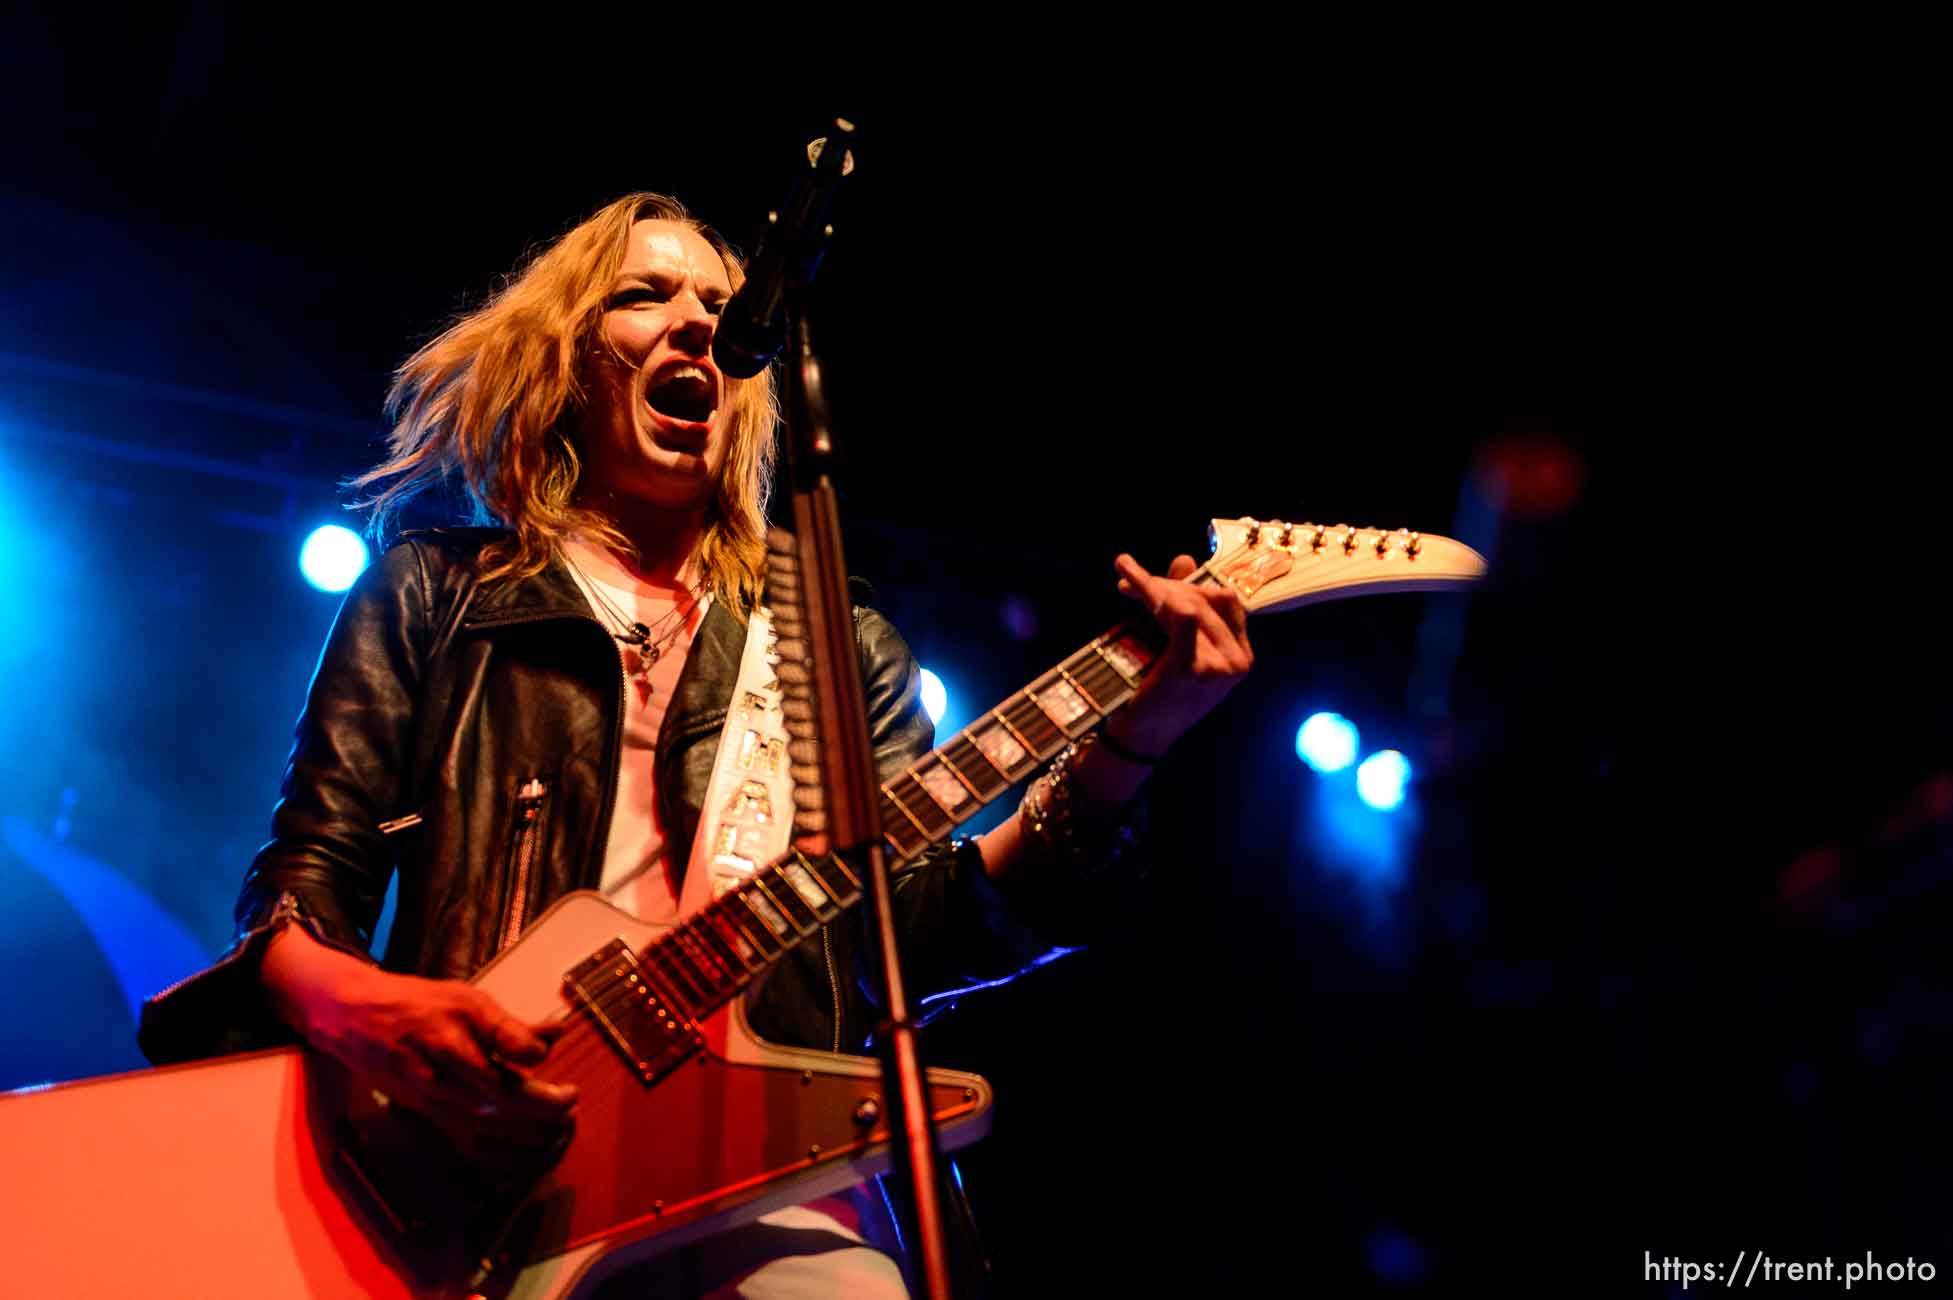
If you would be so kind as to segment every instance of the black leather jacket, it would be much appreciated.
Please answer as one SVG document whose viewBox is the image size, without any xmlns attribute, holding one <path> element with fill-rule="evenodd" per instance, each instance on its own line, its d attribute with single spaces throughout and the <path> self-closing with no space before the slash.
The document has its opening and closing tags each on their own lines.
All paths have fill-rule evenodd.
<svg viewBox="0 0 1953 1300">
<path fill-rule="evenodd" d="M 248 870 L 236 912 L 238 941 L 219 962 L 148 1001 L 138 1035 L 145 1054 L 159 1063 L 293 1041 L 267 1009 L 256 973 L 265 943 L 283 924 L 302 923 L 321 940 L 366 957 L 391 873 L 400 872 L 397 911 L 383 964 L 389 969 L 436 977 L 467 977 L 495 955 L 512 923 L 534 917 L 565 892 L 598 884 L 621 755 L 623 680 L 617 648 L 560 562 L 529 579 L 477 583 L 473 560 L 493 530 L 451 529 L 407 535 L 359 580 L 341 608 L 307 696 L 268 842 Z M 1047 957 L 1067 911 L 1048 879 L 1007 908 L 969 841 L 935 847 L 897 876 L 897 916 L 910 989 L 940 1005 L 958 990 L 1004 980 Z M 676 861 L 688 855 L 742 651 L 745 627 L 718 603 L 703 618 L 664 720 L 655 755 L 662 820 Z M 830 1050 L 860 1050 L 877 1017 L 864 988 L 865 933 L 860 909 L 790 953 L 748 998 L 753 1027 L 775 1041 Z M 858 607 L 854 613 L 875 756 L 885 780 L 930 750 L 934 729 L 920 706 L 917 664 L 898 632 L 881 616 Z M 519 796 L 542 797 L 539 848 L 520 897 L 509 862 Z"/>
</svg>

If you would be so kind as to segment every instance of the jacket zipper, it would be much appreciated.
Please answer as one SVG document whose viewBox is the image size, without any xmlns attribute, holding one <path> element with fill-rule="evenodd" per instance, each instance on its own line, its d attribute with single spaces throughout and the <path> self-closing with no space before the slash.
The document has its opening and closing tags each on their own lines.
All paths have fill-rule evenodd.
<svg viewBox="0 0 1953 1300">
<path fill-rule="evenodd" d="M 595 888 L 601 874 L 603 847 L 608 844 L 609 827 L 613 816 L 621 763 L 627 683 L 622 651 L 608 630 L 593 614 L 564 611 L 485 618 L 467 623 L 470 629 L 495 628 L 558 620 L 582 623 L 596 629 L 610 648 L 617 670 L 616 708 L 612 721 L 603 783 L 605 791 L 597 825 L 597 873 L 582 887 Z"/>
<path fill-rule="evenodd" d="M 601 881 L 609 838 L 610 825 L 615 813 L 615 803 L 621 778 L 621 754 L 628 707 L 628 679 L 624 664 L 622 648 L 595 619 L 585 619 L 605 633 L 617 665 L 616 709 L 606 758 L 607 778 L 597 826 L 596 848 L 597 858 L 597 878 L 589 882 L 589 887 L 597 887 Z"/>
<path fill-rule="evenodd" d="M 540 779 L 532 778 L 520 788 L 517 796 L 511 856 L 515 872 L 508 913 L 500 945 L 505 950 L 519 937 L 525 918 L 529 879 L 542 829 L 541 812 L 547 788 Z"/>
<path fill-rule="evenodd" d="M 822 931 L 823 946 L 833 1005 L 833 1038 L 831 1051 L 838 1054 L 841 1050 L 841 1003 L 838 986 L 838 980 L 831 943 L 831 926 L 823 926 Z"/>
<path fill-rule="evenodd" d="M 208 967 L 181 978 L 146 998 L 145 1002 L 159 1001 L 187 985 L 238 961 L 252 940 L 289 922 L 302 922 L 306 919 L 299 897 L 294 891 L 286 890 L 281 893 L 272 913 L 258 926 L 253 928 L 244 939 Z"/>
</svg>

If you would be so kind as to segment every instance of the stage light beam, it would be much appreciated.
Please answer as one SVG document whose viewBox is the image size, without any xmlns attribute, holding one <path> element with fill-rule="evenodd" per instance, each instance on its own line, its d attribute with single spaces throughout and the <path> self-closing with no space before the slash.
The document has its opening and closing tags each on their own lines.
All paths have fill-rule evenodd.
<svg viewBox="0 0 1953 1300">
<path fill-rule="evenodd" d="M 1298 757 L 1316 771 L 1324 774 L 1345 769 L 1355 760 L 1359 741 L 1357 728 L 1339 713 L 1319 712 L 1310 716 L 1298 729 L 1295 746 Z"/>
<path fill-rule="evenodd" d="M 1371 755 L 1358 767 L 1356 778 L 1358 793 L 1366 804 L 1380 811 L 1390 811 L 1402 805 L 1411 774 L 1410 762 L 1399 751 L 1386 749 Z"/>
<path fill-rule="evenodd" d="M 340 525 L 325 525 L 314 530 L 302 546 L 299 563 L 302 574 L 311 585 L 324 592 L 341 592 L 348 589 L 368 564 L 369 554 L 365 543 L 355 532 Z"/>
<path fill-rule="evenodd" d="M 922 700 L 924 708 L 933 724 L 939 724 L 948 709 L 948 698 L 946 688 L 940 678 L 926 667 L 920 670 Z"/>
</svg>

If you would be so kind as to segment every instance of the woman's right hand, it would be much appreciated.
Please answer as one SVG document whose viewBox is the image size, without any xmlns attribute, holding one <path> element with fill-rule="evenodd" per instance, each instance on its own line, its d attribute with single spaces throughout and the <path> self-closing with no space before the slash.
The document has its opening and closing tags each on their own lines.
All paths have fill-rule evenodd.
<svg viewBox="0 0 1953 1300">
<path fill-rule="evenodd" d="M 577 1095 L 574 1085 L 547 1083 L 529 1072 L 545 1059 L 560 1023 L 524 1024 L 505 1011 L 489 994 L 465 982 L 394 974 L 315 940 L 302 926 L 290 925 L 272 938 L 265 953 L 261 975 L 274 1010 L 308 1042 L 359 1074 L 394 1101 L 438 1121 L 499 1126 L 568 1125 Z"/>
</svg>

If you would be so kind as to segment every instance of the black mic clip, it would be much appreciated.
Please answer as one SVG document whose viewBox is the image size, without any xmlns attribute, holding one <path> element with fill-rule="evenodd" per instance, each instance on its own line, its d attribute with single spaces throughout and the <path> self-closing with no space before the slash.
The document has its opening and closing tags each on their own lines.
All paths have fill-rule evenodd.
<svg viewBox="0 0 1953 1300">
<path fill-rule="evenodd" d="M 713 357 L 720 370 L 730 378 L 748 378 L 761 372 L 784 347 L 787 292 L 803 292 L 813 281 L 832 230 L 826 219 L 842 178 L 851 173 L 855 164 L 849 147 L 855 130 L 848 120 L 837 118 L 830 134 L 808 144 L 809 166 L 799 171 L 782 208 L 768 213 L 767 224 L 748 268 L 744 282 L 723 310 L 714 334 Z"/>
</svg>

